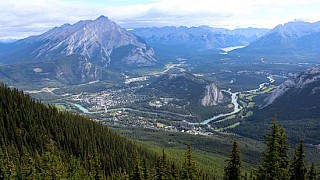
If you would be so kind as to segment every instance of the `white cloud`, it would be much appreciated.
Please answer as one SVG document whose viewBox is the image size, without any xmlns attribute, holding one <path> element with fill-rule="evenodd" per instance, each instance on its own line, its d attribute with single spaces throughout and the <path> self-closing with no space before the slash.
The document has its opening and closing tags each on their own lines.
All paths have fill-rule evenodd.
<svg viewBox="0 0 320 180">
<path fill-rule="evenodd" d="M 39 34 L 55 26 L 59 26 L 65 23 L 74 23 L 80 20 L 87 19 L 94 19 L 102 14 L 107 16 L 124 27 L 129 28 L 149 26 L 162 26 L 171 25 L 178 26 L 182 25 L 189 26 L 209 25 L 209 26 L 230 28 L 245 27 L 266 27 L 271 28 L 280 23 L 284 23 L 296 19 L 300 19 L 308 21 L 318 21 L 320 16 L 320 2 L 317 0 L 237 0 L 150 0 L 149 2 L 138 0 L 136 5 L 130 1 L 129 5 L 115 5 L 115 0 L 96 0 L 95 2 L 82 0 L 0 0 L 0 39 L 9 38 L 20 38 L 35 34 Z M 128 0 L 122 0 L 121 3 L 128 4 Z"/>
</svg>

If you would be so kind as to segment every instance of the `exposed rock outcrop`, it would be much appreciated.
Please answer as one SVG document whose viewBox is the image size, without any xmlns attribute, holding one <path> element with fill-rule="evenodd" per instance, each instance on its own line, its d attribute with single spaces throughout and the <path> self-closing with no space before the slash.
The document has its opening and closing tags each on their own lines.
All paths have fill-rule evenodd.
<svg viewBox="0 0 320 180">
<path fill-rule="evenodd" d="M 212 84 L 206 86 L 205 89 L 205 94 L 203 98 L 201 100 L 201 105 L 204 106 L 208 106 L 217 105 L 217 104 L 222 102 L 223 98 L 223 94 L 222 93 L 214 83 L 210 83 Z"/>
</svg>

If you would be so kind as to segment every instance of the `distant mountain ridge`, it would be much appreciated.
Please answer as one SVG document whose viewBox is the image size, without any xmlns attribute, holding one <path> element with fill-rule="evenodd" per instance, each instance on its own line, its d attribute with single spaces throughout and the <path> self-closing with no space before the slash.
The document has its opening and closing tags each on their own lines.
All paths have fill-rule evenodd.
<svg viewBox="0 0 320 180">
<path fill-rule="evenodd" d="M 167 26 L 169 27 L 156 28 L 158 27 L 146 28 L 139 28 L 132 30 L 133 33 L 141 37 L 146 40 L 146 42 L 154 47 L 164 46 L 175 47 L 181 46 L 187 48 L 191 48 L 197 50 L 204 50 L 222 48 L 226 47 L 233 46 L 247 45 L 253 41 L 267 33 L 269 29 L 249 28 L 230 30 L 222 28 L 212 28 L 207 26 L 191 27 L 190 28 L 183 26 L 179 27 Z"/>
<path fill-rule="evenodd" d="M 265 54 L 285 54 L 289 55 L 309 53 L 320 53 L 320 22 L 311 23 L 307 22 L 299 21 L 295 21 L 293 22 L 289 22 L 282 25 L 279 25 L 274 28 L 264 36 L 258 39 L 250 44 L 244 48 L 233 51 L 235 52 L 242 53 Z"/>
</svg>

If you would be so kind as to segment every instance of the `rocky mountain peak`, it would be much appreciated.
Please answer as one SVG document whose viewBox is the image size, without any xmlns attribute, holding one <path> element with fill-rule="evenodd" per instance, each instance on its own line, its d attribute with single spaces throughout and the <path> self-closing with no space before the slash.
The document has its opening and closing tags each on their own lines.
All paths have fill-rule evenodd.
<svg viewBox="0 0 320 180">
<path fill-rule="evenodd" d="M 109 21 L 109 18 L 107 16 L 101 15 L 94 21 Z"/>
<path fill-rule="evenodd" d="M 116 61 L 116 64 L 135 66 L 147 66 L 155 64 L 156 62 L 154 55 L 154 51 L 142 40 L 119 26 L 114 22 L 110 20 L 105 16 L 101 16 L 94 20 L 88 20 L 80 21 L 72 25 L 68 24 L 65 24 L 59 27 L 56 27 L 41 35 L 30 37 L 19 41 L 14 45 L 19 46 L 19 49 L 26 49 L 31 47 L 31 51 L 28 51 L 30 58 L 28 61 L 51 60 L 58 59 L 62 57 L 73 55 L 83 56 L 83 57 L 88 59 L 92 63 L 104 67 L 110 66 L 111 61 Z M 114 57 L 114 53 L 121 48 L 121 54 L 117 53 Z"/>
<path fill-rule="evenodd" d="M 49 73 L 56 77 L 60 81 L 64 83 L 84 83 L 89 81 L 100 80 L 106 72 L 106 68 L 125 69 L 146 66 L 151 66 L 157 64 L 153 49 L 148 46 L 145 41 L 115 23 L 103 15 L 94 20 L 83 20 L 71 25 L 67 24 L 52 29 L 38 36 L 32 36 L 12 43 L 7 45 L 1 45 L 0 50 L 0 60 L 1 64 L 28 63 L 40 62 L 40 64 L 54 64 Z"/>
</svg>

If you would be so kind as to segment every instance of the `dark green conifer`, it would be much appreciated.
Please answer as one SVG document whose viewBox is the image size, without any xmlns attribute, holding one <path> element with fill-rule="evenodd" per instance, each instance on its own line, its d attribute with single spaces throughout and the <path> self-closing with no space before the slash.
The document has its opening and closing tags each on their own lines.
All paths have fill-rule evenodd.
<svg viewBox="0 0 320 180">
<path fill-rule="evenodd" d="M 143 174 L 140 163 L 140 159 L 137 152 L 135 152 L 134 155 L 134 161 L 133 174 L 131 178 L 133 180 L 143 180 Z"/>
<path fill-rule="evenodd" d="M 142 176 L 144 180 L 148 180 L 149 178 L 149 173 L 145 158 L 144 158 L 142 162 L 142 174 L 143 172 Z"/>
<path fill-rule="evenodd" d="M 0 179 L 5 179 L 6 177 L 6 172 L 5 159 L 4 154 L 1 147 L 0 148 Z"/>
<path fill-rule="evenodd" d="M 171 165 L 171 179 L 176 180 L 178 179 L 178 176 L 176 167 L 174 162 L 172 162 Z"/>
<path fill-rule="evenodd" d="M 234 141 L 233 144 L 230 157 L 229 158 L 227 161 L 228 163 L 226 167 L 224 169 L 224 179 L 227 180 L 240 180 L 241 178 L 241 168 L 242 164 L 240 154 L 238 148 L 238 142 L 236 141 Z"/>
<path fill-rule="evenodd" d="M 182 177 L 180 177 L 184 180 L 192 180 L 196 179 L 197 175 L 197 173 L 196 164 L 193 158 L 193 155 L 191 145 L 188 145 L 188 148 L 185 156 L 184 165 L 183 163 Z"/>
<path fill-rule="evenodd" d="M 290 180 L 304 180 L 306 179 L 307 169 L 305 163 L 305 147 L 304 142 L 305 141 L 301 140 L 295 151 L 295 154 L 291 165 Z"/>
<path fill-rule="evenodd" d="M 279 180 L 288 179 L 289 175 L 288 174 L 288 161 L 287 152 L 288 150 L 287 139 L 285 131 L 280 127 L 278 125 L 276 117 L 274 117 L 272 122 L 271 131 L 270 133 L 266 135 L 265 140 L 267 147 L 267 148 L 263 153 L 262 162 L 259 166 L 257 172 L 257 178 L 259 179 L 270 180 Z"/>
<path fill-rule="evenodd" d="M 280 173 L 283 175 L 279 178 L 284 180 L 289 179 L 290 159 L 289 161 L 289 159 L 288 152 L 290 148 L 288 143 L 287 140 L 287 134 L 284 128 L 280 127 L 279 128 L 279 148 L 280 166 Z M 276 117 L 275 118 L 276 120 Z"/>
<path fill-rule="evenodd" d="M 307 175 L 307 179 L 310 180 L 316 180 L 317 178 L 317 174 L 314 163 L 312 163 Z"/>
<path fill-rule="evenodd" d="M 156 168 L 156 172 L 155 179 L 160 180 L 162 180 L 169 179 L 170 175 L 168 167 L 168 164 L 165 152 L 164 153 L 164 149 L 163 148 L 162 155 L 162 156 L 158 158 Z"/>
</svg>

